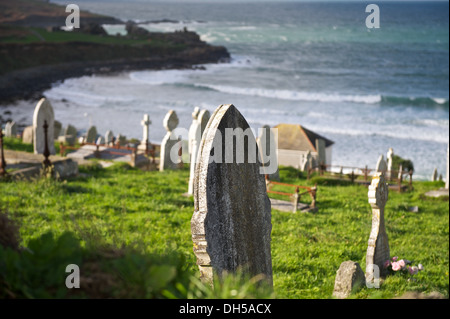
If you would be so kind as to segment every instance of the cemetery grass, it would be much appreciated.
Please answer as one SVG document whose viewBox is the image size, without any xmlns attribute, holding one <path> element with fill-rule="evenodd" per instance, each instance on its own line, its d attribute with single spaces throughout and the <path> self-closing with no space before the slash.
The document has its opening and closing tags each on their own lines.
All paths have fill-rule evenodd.
<svg viewBox="0 0 450 319">
<path fill-rule="evenodd" d="M 158 172 L 143 172 L 121 163 L 105 169 L 99 168 L 94 161 L 92 165 L 79 168 L 83 176 L 65 181 L 45 179 L 28 182 L 0 182 L 0 211 L 6 212 L 20 226 L 21 246 L 35 249 L 44 239 L 55 243 L 59 239 L 81 249 L 84 253 L 74 253 L 85 268 L 104 271 L 103 281 L 107 283 L 118 270 L 124 285 L 115 288 L 115 297 L 158 298 L 170 297 L 211 298 L 232 298 L 259 297 L 332 299 L 335 276 L 341 262 L 348 260 L 357 261 L 365 270 L 365 257 L 371 225 L 371 210 L 367 200 L 367 186 L 340 184 L 318 176 L 308 181 L 292 169 L 282 168 L 279 173 L 283 182 L 311 186 L 318 184 L 317 213 L 288 213 L 272 211 L 272 257 L 274 284 L 274 294 L 252 290 L 249 286 L 239 289 L 229 283 L 213 292 L 194 279 L 199 276 L 192 248 L 190 221 L 193 211 L 193 199 L 181 196 L 187 190 L 189 170 Z M 400 296 L 407 291 L 438 292 L 449 298 L 449 214 L 448 197 L 438 199 L 428 198 L 423 195 L 426 191 L 443 187 L 443 182 L 413 182 L 414 190 L 400 194 L 390 190 L 385 216 L 391 254 L 424 265 L 424 269 L 412 280 L 399 274 L 388 276 L 379 289 L 362 288 L 350 298 L 391 298 Z M 67 260 L 70 250 L 51 260 L 45 267 Z M 409 206 L 419 206 L 419 213 L 408 212 Z M 110 256 L 99 264 L 93 264 L 91 260 L 104 260 L 106 256 Z M 156 290 L 147 289 L 144 285 L 156 285 Z M 162 283 L 155 284 L 153 278 L 162 278 Z M 31 296 L 39 295 L 37 291 L 28 291 Z M 103 297 L 97 292 L 86 296 Z M 116 267 L 113 273 L 103 270 Z"/>
</svg>

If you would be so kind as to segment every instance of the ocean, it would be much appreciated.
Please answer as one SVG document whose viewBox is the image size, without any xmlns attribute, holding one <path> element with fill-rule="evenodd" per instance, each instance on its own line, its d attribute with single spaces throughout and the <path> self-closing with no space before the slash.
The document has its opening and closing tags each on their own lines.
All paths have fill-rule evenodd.
<svg viewBox="0 0 450 319">
<path fill-rule="evenodd" d="M 172 21 L 161 23 L 146 23 L 141 26 L 153 31 L 173 31 L 185 28 L 197 32 L 203 40 L 216 45 L 223 45 L 231 52 L 231 63 L 206 65 L 204 70 L 135 71 L 109 76 L 91 76 L 69 79 L 55 85 L 44 93 L 54 106 L 56 118 L 65 126 L 70 123 L 85 131 L 92 123 L 102 135 L 108 130 L 140 139 L 142 134 L 140 122 L 145 112 L 151 117 L 150 140 L 159 144 L 166 132 L 161 123 L 168 110 L 175 109 L 180 119 L 180 127 L 189 129 L 192 110 L 196 106 L 213 111 L 221 104 L 233 104 L 239 109 L 255 132 L 264 125 L 274 126 L 280 123 L 299 124 L 335 142 L 333 146 L 332 163 L 338 165 L 374 168 L 380 154 L 385 154 L 391 146 L 395 154 L 413 161 L 415 168 L 414 179 L 429 180 L 435 166 L 445 179 L 449 127 L 449 2 L 384 2 L 374 0 L 370 2 L 217 2 L 189 3 L 138 1 L 79 1 L 80 9 L 110 15 L 121 19 L 142 22 L 168 19 Z M 30 124 L 34 106 L 22 100 L 17 106 L 9 106 L 12 116 Z M 376 3 L 380 9 L 380 29 L 367 29 L 365 22 L 368 13 L 364 10 L 369 3 Z M 106 25 L 106 29 L 110 34 L 125 33 L 124 25 Z M 52 2 L 66 4 L 70 2 L 57 0 Z"/>
</svg>

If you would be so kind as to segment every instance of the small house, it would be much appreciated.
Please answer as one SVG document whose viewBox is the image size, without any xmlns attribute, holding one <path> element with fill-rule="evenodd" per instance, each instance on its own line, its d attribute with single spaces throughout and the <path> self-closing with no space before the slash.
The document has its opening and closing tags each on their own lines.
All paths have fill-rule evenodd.
<svg viewBox="0 0 450 319">
<path fill-rule="evenodd" d="M 315 167 L 320 164 L 331 165 L 332 159 L 332 146 L 334 142 L 298 124 L 280 124 L 274 127 L 274 128 L 278 130 L 278 164 L 281 165 L 294 167 L 298 169 L 304 170 L 306 166 Z"/>
</svg>

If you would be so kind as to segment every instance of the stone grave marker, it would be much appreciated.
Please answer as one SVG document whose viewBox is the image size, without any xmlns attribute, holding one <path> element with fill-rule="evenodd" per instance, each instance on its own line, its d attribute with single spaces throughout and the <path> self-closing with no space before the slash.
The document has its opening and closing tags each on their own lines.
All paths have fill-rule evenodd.
<svg viewBox="0 0 450 319">
<path fill-rule="evenodd" d="M 387 165 L 384 159 L 384 156 L 382 155 L 380 155 L 376 165 L 376 172 L 386 172 L 387 170 Z"/>
<path fill-rule="evenodd" d="M 192 145 L 194 141 L 195 139 L 196 141 L 196 131 L 198 127 L 197 122 L 198 117 L 200 112 L 200 108 L 199 107 L 195 107 L 193 112 L 192 113 L 192 119 L 193 119 L 188 132 L 188 148 L 189 156 L 193 155 L 192 154 L 192 150 L 193 146 Z"/>
<path fill-rule="evenodd" d="M 390 259 L 390 253 L 387 233 L 385 228 L 384 211 L 385 205 L 388 199 L 389 188 L 383 172 L 378 172 L 374 174 L 368 193 L 368 200 L 372 210 L 372 227 L 369 238 L 366 259 L 366 282 L 373 282 L 374 278 L 374 271 L 377 271 L 374 266 L 375 264 L 378 268 L 380 276 L 385 276 L 387 270 L 383 267 L 385 262 Z"/>
<path fill-rule="evenodd" d="M 437 181 L 438 177 L 438 173 L 437 168 L 434 168 L 433 173 L 431 177 L 431 181 Z"/>
<path fill-rule="evenodd" d="M 252 133 L 246 120 L 233 105 L 221 105 L 216 110 L 209 121 L 202 138 L 199 151 L 194 180 L 194 213 L 191 220 L 191 227 L 194 251 L 203 281 L 212 283 L 214 272 L 219 276 L 225 272 L 234 273 L 240 269 L 250 276 L 262 275 L 269 285 L 272 285 L 271 240 L 271 204 L 267 195 L 264 175 L 258 157 L 258 149 L 255 138 Z M 244 139 L 244 134 L 239 135 L 239 130 L 249 132 Z M 237 134 L 230 135 L 231 130 Z M 237 145 L 243 143 L 243 148 Z M 239 154 L 242 149 L 244 154 Z"/>
<path fill-rule="evenodd" d="M 108 130 L 105 135 L 105 143 L 109 145 L 111 143 L 113 143 L 114 137 L 114 135 L 112 131 L 110 130 Z"/>
<path fill-rule="evenodd" d="M 57 140 L 59 136 L 62 129 L 62 123 L 56 120 L 54 122 L 54 136 L 53 134 L 54 140 Z"/>
<path fill-rule="evenodd" d="M 16 137 L 17 135 L 17 126 L 16 122 L 13 121 L 11 122 L 6 123 L 5 128 L 5 137 Z"/>
<path fill-rule="evenodd" d="M 33 144 L 33 130 L 34 132 L 33 126 L 26 126 L 22 134 L 22 142 L 25 143 L 29 144 Z"/>
<path fill-rule="evenodd" d="M 162 141 L 161 145 L 159 169 L 160 171 L 164 171 L 166 169 L 177 169 L 177 162 L 172 161 L 170 154 L 173 153 L 178 153 L 178 150 L 174 150 L 180 142 L 173 132 L 177 127 L 179 123 L 178 117 L 175 111 L 170 110 L 166 115 L 163 121 L 163 125 L 167 132 Z"/>
<path fill-rule="evenodd" d="M 33 117 L 33 134 L 34 154 L 43 154 L 45 145 L 44 127 L 44 123 L 46 120 L 48 127 L 47 136 L 47 140 L 49 151 L 51 155 L 55 154 L 54 139 L 54 112 L 52 107 L 50 103 L 46 98 L 42 98 L 38 103 L 35 109 Z"/>
<path fill-rule="evenodd" d="M 200 146 L 202 136 L 208 122 L 210 118 L 210 113 L 206 110 L 202 110 L 199 114 L 197 119 L 191 126 L 189 133 L 190 134 L 192 129 L 193 138 L 191 142 L 190 172 L 190 176 L 188 188 L 188 194 L 193 196 L 193 189 L 195 172 L 195 168 L 197 161 L 198 157 L 198 150 Z"/>
<path fill-rule="evenodd" d="M 143 120 L 142 119 L 141 124 L 143 127 L 143 137 L 141 142 L 141 146 L 145 149 L 146 149 L 146 147 L 150 147 L 146 144 L 150 142 L 149 137 L 149 127 L 152 122 L 151 123 L 150 118 L 148 114 L 145 114 Z"/>
<path fill-rule="evenodd" d="M 116 143 L 119 143 L 120 146 L 124 146 L 127 142 L 126 136 L 125 136 L 121 134 L 119 134 L 116 138 Z"/>
<path fill-rule="evenodd" d="M 333 296 L 340 299 L 344 299 L 348 297 L 352 292 L 356 292 L 357 290 L 365 285 L 365 275 L 359 264 L 357 262 L 349 261 L 344 261 L 340 266 L 336 274 Z"/>
<path fill-rule="evenodd" d="M 75 144 L 77 136 L 77 129 L 73 126 L 70 123 L 65 130 L 64 134 L 65 136 L 65 140 L 68 144 L 72 146 Z"/>
<path fill-rule="evenodd" d="M 387 169 L 386 176 L 389 180 L 392 176 L 391 173 L 393 165 L 393 157 L 394 155 L 393 148 L 389 148 L 389 149 L 386 156 L 387 164 Z"/>
<path fill-rule="evenodd" d="M 95 126 L 90 126 L 88 130 L 86 136 L 86 143 L 95 143 L 97 138 L 97 130 Z"/>
</svg>

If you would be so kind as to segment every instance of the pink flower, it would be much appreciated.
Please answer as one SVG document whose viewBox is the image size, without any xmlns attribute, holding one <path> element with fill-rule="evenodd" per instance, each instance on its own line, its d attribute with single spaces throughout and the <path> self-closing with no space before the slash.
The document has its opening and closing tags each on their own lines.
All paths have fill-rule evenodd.
<svg viewBox="0 0 450 319">
<path fill-rule="evenodd" d="M 408 267 L 408 270 L 411 275 L 415 275 L 417 274 L 419 270 L 418 267 L 414 266 L 412 267 Z"/>
<path fill-rule="evenodd" d="M 392 270 L 397 271 L 401 269 L 402 269 L 402 268 L 399 263 L 400 262 L 393 262 L 392 265 Z"/>
<path fill-rule="evenodd" d="M 397 262 L 399 266 L 403 269 L 405 268 L 406 264 L 404 260 L 403 259 Z"/>
<path fill-rule="evenodd" d="M 388 268 L 391 264 L 390 260 L 387 260 L 384 264 L 384 268 Z"/>
<path fill-rule="evenodd" d="M 395 262 L 399 259 L 398 258 L 397 256 L 393 257 L 392 256 L 392 261 Z"/>
</svg>

